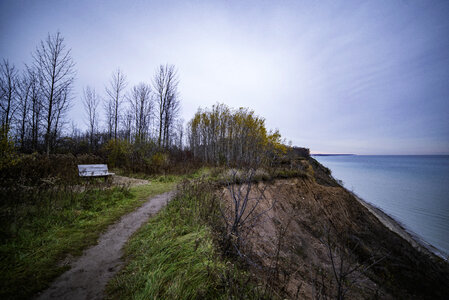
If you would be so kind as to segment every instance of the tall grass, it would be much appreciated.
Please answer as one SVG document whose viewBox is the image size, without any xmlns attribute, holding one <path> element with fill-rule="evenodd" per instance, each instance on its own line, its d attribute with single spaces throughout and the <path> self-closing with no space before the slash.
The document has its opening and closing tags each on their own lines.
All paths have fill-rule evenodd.
<svg viewBox="0 0 449 300">
<path fill-rule="evenodd" d="M 29 298 L 38 291 L 46 288 L 53 279 L 69 267 L 60 263 L 63 258 L 80 255 L 87 246 L 95 244 L 101 232 L 125 213 L 132 211 L 150 196 L 170 190 L 174 183 L 152 182 L 151 184 L 132 188 L 124 187 L 100 188 L 96 185 L 71 186 L 40 186 L 28 187 L 21 193 L 29 199 L 13 205 L 9 202 L 3 202 L 0 211 L 2 216 L 0 234 L 1 239 L 0 252 L 0 299 L 22 299 Z"/>
<path fill-rule="evenodd" d="M 217 254 L 214 248 L 210 229 L 201 217 L 205 212 L 207 205 L 211 211 L 214 204 L 206 190 L 198 193 L 198 189 L 202 188 L 199 184 L 189 189 L 183 187 L 176 197 L 170 202 L 166 208 L 148 222 L 130 241 L 126 247 L 126 252 L 129 262 L 123 271 L 109 284 L 108 290 L 111 298 L 156 299 L 176 299 L 215 298 L 219 296 L 217 272 L 222 266 L 215 258 Z M 202 201 L 204 205 L 198 205 L 197 201 Z"/>
<path fill-rule="evenodd" d="M 246 271 L 235 261 L 222 256 L 220 251 L 217 234 L 221 225 L 218 207 L 219 203 L 211 183 L 196 181 L 192 183 L 185 182 L 178 187 L 179 191 L 176 197 L 169 203 L 167 207 L 140 229 L 130 240 L 125 248 L 127 263 L 126 267 L 109 283 L 107 290 L 110 299 L 220 299 L 239 298 L 243 295 L 249 299 L 259 299 L 264 297 Z"/>
</svg>

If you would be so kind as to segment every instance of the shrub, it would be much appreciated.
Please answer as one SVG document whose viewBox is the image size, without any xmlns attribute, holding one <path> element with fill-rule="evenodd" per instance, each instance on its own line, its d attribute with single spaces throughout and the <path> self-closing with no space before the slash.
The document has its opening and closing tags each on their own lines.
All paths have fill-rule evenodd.
<svg viewBox="0 0 449 300">
<path fill-rule="evenodd" d="M 150 165 L 153 172 L 157 173 L 161 171 L 162 170 L 166 170 L 169 164 L 169 158 L 167 154 L 160 152 L 156 152 L 158 153 L 153 154 L 150 161 Z"/>
<path fill-rule="evenodd" d="M 108 161 L 109 167 L 124 167 L 126 168 L 129 164 L 129 158 L 131 151 L 131 145 L 125 140 L 110 140 L 105 145 L 102 152 L 106 155 Z"/>
<path fill-rule="evenodd" d="M 33 153 L 34 154 L 16 155 L 14 161 L 0 166 L 0 205 L 27 203 L 39 201 L 41 191 L 53 190 L 63 188 L 77 184 L 79 184 L 81 180 L 78 175 L 77 164 L 101 163 L 103 161 L 100 157 L 92 155 L 82 155 L 78 157 L 71 154 L 56 154 L 47 156 L 43 154 Z"/>
<path fill-rule="evenodd" d="M 11 165 L 14 165 L 17 161 L 17 156 L 15 150 L 13 141 L 10 138 L 8 134 L 5 126 L 0 127 L 0 170 Z"/>
</svg>

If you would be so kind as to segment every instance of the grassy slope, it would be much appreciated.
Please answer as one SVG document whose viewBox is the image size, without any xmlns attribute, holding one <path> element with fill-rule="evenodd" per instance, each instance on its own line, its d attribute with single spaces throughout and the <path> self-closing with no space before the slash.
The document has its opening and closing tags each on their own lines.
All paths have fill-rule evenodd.
<svg viewBox="0 0 449 300">
<path fill-rule="evenodd" d="M 211 220 L 221 218 L 216 213 L 216 207 L 207 211 L 211 204 L 200 186 L 194 184 L 188 189 L 183 191 L 160 213 L 131 238 L 126 247 L 127 265 L 109 284 L 107 291 L 111 299 L 196 299 L 237 298 L 244 297 L 249 299 L 274 298 L 275 294 L 267 294 L 262 285 L 258 290 L 251 290 L 257 280 L 249 281 L 250 275 L 246 275 L 241 269 L 232 264 L 233 260 L 225 260 L 220 257 L 220 251 L 213 242 L 215 232 L 211 228 Z M 391 261 L 401 263 L 392 267 L 385 264 L 387 260 L 379 264 L 379 268 L 385 267 L 384 272 L 394 271 L 391 276 L 400 274 L 408 270 L 411 264 L 425 264 L 429 261 L 421 256 L 403 257 L 405 253 L 414 252 L 413 248 L 399 243 L 385 227 L 370 224 L 371 228 L 363 231 L 361 239 L 367 243 L 373 243 L 374 250 L 383 245 L 390 250 Z M 308 182 L 307 186 L 294 186 L 300 190 L 293 193 L 298 196 L 309 193 L 312 204 L 319 205 L 328 200 L 327 205 L 340 203 L 333 189 L 338 189 L 338 185 L 329 175 L 329 171 L 311 158 L 312 166 L 305 171 L 293 174 L 287 173 L 278 174 L 279 178 L 299 177 Z M 406 295 L 413 295 L 413 289 L 403 292 L 401 287 L 409 284 L 410 278 L 396 281 L 389 289 L 399 297 Z M 362 214 L 360 218 L 351 214 L 348 224 L 361 222 L 361 227 L 367 226 L 367 219 L 373 216 Z M 426 282 L 438 289 L 442 287 L 440 283 L 431 281 L 414 271 L 415 277 L 420 277 L 422 282 Z M 194 177 L 198 178 L 202 176 L 213 178 L 214 170 L 202 169 Z M 355 209 L 356 204 L 349 198 L 347 205 L 348 210 Z M 387 235 L 392 237 L 380 242 L 376 237 Z M 313 218 L 321 218 L 322 214 L 315 213 L 309 214 Z M 438 295 L 441 291 L 435 290 L 433 294 Z M 398 253 L 392 253 L 393 248 L 397 249 Z M 427 274 L 431 274 L 430 269 L 426 269 Z M 424 284 L 417 284 L 418 289 Z M 326 194 L 327 188 L 332 191 Z M 346 195 L 346 191 L 339 191 Z M 318 195 L 319 201 L 314 197 Z M 313 225 L 317 222 L 312 220 Z M 386 284 L 383 280 L 382 285 Z"/>
<path fill-rule="evenodd" d="M 221 218 L 218 206 L 218 201 L 214 201 L 215 189 L 213 182 L 219 183 L 219 175 L 224 169 L 203 167 L 189 177 L 197 180 L 190 183 L 185 183 L 176 197 L 158 215 L 151 219 L 129 240 L 125 248 L 127 263 L 124 269 L 109 282 L 107 289 L 108 296 L 112 299 L 223 299 L 238 298 L 244 296 L 248 299 L 271 299 L 277 297 L 260 285 L 256 288 L 260 282 L 235 260 L 223 258 L 221 252 L 218 248 L 213 235 L 217 233 L 210 227 L 221 223 Z M 303 172 L 284 173 L 276 175 L 283 178 L 304 176 Z"/>
<path fill-rule="evenodd" d="M 173 188 L 175 183 L 171 181 L 157 180 L 148 185 L 135 187 L 130 189 L 118 188 L 104 191 L 96 190 L 72 194 L 73 199 L 69 200 L 69 205 L 32 214 L 28 214 L 24 222 L 13 237 L 3 241 L 0 247 L 0 288 L 0 299 L 15 298 L 28 298 L 38 291 L 46 288 L 53 279 L 67 269 L 67 267 L 58 266 L 58 262 L 69 254 L 75 256 L 81 254 L 83 249 L 96 243 L 97 239 L 102 231 L 124 214 L 133 210 L 144 202 L 148 197 L 165 192 Z"/>
<path fill-rule="evenodd" d="M 205 298 L 219 298 L 218 282 L 217 275 L 222 266 L 215 253 L 210 230 L 200 217 L 200 208 L 197 204 L 198 198 L 184 191 L 170 202 L 168 206 L 139 230 L 128 243 L 125 250 L 128 260 L 127 266 L 109 283 L 108 290 L 110 298 L 123 299 L 182 299 Z"/>
<path fill-rule="evenodd" d="M 200 183 L 196 182 L 186 183 L 179 187 L 179 193 L 162 211 L 139 230 L 128 242 L 125 248 L 127 263 L 123 270 L 110 281 L 107 288 L 108 297 L 112 299 L 232 299 L 239 298 L 243 295 L 248 299 L 266 299 L 265 292 L 255 287 L 255 283 L 251 279 L 250 274 L 235 261 L 222 257 L 215 241 L 214 222 L 220 221 L 218 202 L 214 195 L 215 188 L 206 182 Z M 198 173 L 204 173 L 203 169 Z"/>
</svg>

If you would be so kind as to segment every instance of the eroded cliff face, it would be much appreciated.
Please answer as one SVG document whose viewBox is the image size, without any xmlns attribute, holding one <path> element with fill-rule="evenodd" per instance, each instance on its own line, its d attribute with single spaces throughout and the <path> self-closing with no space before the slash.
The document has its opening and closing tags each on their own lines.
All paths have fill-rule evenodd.
<svg viewBox="0 0 449 300">
<path fill-rule="evenodd" d="M 449 271 L 447 263 L 437 257 L 417 250 L 398 235 L 390 231 L 351 194 L 331 178 L 324 167 L 311 160 L 313 167 L 311 175 L 300 178 L 277 180 L 252 184 L 248 196 L 248 207 L 242 219 L 246 220 L 239 232 L 242 250 L 246 255 L 253 272 L 274 284 L 290 298 L 310 299 L 320 297 L 336 298 L 342 294 L 349 299 L 372 298 L 443 298 L 448 295 Z M 233 213 L 233 201 L 239 194 L 224 188 L 224 197 L 229 215 Z M 249 185 L 234 186 L 235 192 L 240 188 L 241 198 L 246 194 Z"/>
</svg>

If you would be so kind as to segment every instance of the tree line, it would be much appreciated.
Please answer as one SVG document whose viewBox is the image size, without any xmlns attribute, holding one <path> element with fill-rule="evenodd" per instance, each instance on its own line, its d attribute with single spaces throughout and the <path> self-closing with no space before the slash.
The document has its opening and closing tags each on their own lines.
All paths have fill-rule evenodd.
<svg viewBox="0 0 449 300">
<path fill-rule="evenodd" d="M 272 162 L 274 158 L 286 153 L 286 147 L 281 139 L 281 136 L 278 130 L 272 131 L 267 131 L 264 119 L 256 115 L 253 111 L 246 108 L 232 109 L 224 104 L 218 104 L 209 109 L 199 109 L 193 118 L 187 125 L 188 142 L 190 150 L 195 158 L 207 163 L 219 165 L 227 164 L 228 165 L 259 165 Z"/>
<path fill-rule="evenodd" d="M 278 131 L 267 131 L 265 124 L 265 120 L 247 108 L 232 109 L 224 104 L 216 104 L 210 109 L 199 109 L 187 125 L 185 138 L 183 122 L 179 116 L 180 112 L 179 77 L 174 65 L 160 65 L 156 70 L 150 82 L 142 82 L 130 87 L 126 76 L 122 70 L 116 68 L 104 88 L 104 92 L 100 93 L 90 86 L 85 86 L 79 99 L 84 105 L 87 129 L 83 133 L 72 124 L 72 132 L 68 131 L 70 123 L 67 115 L 75 99 L 73 89 L 76 76 L 75 63 L 62 35 L 58 32 L 41 41 L 32 54 L 32 63 L 26 66 L 20 71 L 5 58 L 0 65 L 0 112 L 2 149 L 12 140 L 16 149 L 23 153 L 68 153 L 79 154 L 87 152 L 97 154 L 107 159 L 111 165 L 135 169 L 138 165 L 144 171 L 156 165 L 170 165 L 170 155 L 175 153 L 176 160 L 184 162 L 190 159 L 199 162 L 216 165 L 259 165 L 273 162 L 277 158 L 285 154 L 287 148 Z M 184 138 L 188 147 L 183 147 Z"/>
<path fill-rule="evenodd" d="M 73 124 L 71 134 L 67 132 L 70 122 L 67 115 L 75 99 L 73 91 L 76 74 L 75 63 L 61 33 L 55 34 L 50 34 L 40 42 L 32 54 L 32 63 L 19 70 L 7 60 L 3 59 L 0 66 L 0 118 L 2 139 L 12 139 L 17 147 L 23 152 L 40 152 L 48 154 L 56 152 L 58 147 L 67 138 L 88 144 L 88 151 L 97 151 L 101 146 L 111 141 L 123 141 L 140 144 L 151 144 L 158 150 L 166 150 L 172 147 L 182 148 L 183 132 L 182 122 L 179 117 L 180 107 L 180 98 L 178 90 L 179 79 L 175 65 L 160 65 L 149 83 L 140 83 L 129 88 L 126 76 L 121 69 L 115 70 L 105 87 L 103 96 L 90 86 L 84 87 L 81 99 L 83 103 L 88 127 L 87 132 L 81 133 Z M 104 112 L 102 122 L 100 117 L 101 105 Z"/>
</svg>

